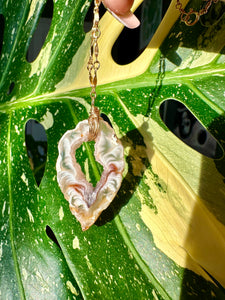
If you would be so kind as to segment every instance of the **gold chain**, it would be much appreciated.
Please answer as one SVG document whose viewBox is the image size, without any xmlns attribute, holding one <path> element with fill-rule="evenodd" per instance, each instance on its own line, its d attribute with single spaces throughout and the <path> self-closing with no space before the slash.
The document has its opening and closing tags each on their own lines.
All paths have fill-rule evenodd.
<svg viewBox="0 0 225 300">
<path fill-rule="evenodd" d="M 89 120 L 90 128 L 90 135 L 92 135 L 93 139 L 94 139 L 97 134 L 99 126 L 99 111 L 97 107 L 95 107 L 96 92 L 97 78 L 97 71 L 98 71 L 100 67 L 100 63 L 98 59 L 99 50 L 98 43 L 98 37 L 99 39 L 101 33 L 99 29 L 99 8 L 101 1 L 102 0 L 94 0 L 94 12 L 93 10 L 94 16 L 93 25 L 91 31 L 91 43 L 89 60 L 87 66 L 87 67 L 89 74 L 89 80 L 91 88 L 90 96 L 91 98 L 91 108 Z"/>
<path fill-rule="evenodd" d="M 208 3 L 201 9 L 198 11 L 194 11 L 193 7 L 189 9 L 189 12 L 187 12 L 183 9 L 182 4 L 179 0 L 177 0 L 176 7 L 180 12 L 181 16 L 181 20 L 188 26 L 192 26 L 196 24 L 199 20 L 201 16 L 207 13 L 212 4 L 212 3 L 216 3 L 219 1 L 217 0 L 202 0 Z"/>
</svg>

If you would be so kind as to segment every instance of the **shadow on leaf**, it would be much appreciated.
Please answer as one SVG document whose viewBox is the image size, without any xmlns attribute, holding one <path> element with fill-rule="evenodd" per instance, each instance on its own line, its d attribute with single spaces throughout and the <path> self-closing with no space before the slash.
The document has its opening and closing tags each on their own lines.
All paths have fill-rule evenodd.
<svg viewBox="0 0 225 300">
<path fill-rule="evenodd" d="M 114 219 L 115 216 L 119 214 L 120 210 L 128 203 L 134 192 L 139 185 L 140 181 L 142 178 L 145 171 L 150 165 L 149 158 L 147 154 L 146 147 L 143 137 L 138 129 L 134 129 L 126 134 L 121 140 L 125 150 L 129 149 L 128 156 L 127 154 L 126 161 L 128 166 L 127 173 L 123 181 L 120 189 L 117 195 L 109 207 L 104 211 L 102 213 L 96 223 L 97 226 L 102 226 Z M 146 125 L 143 123 L 143 127 Z"/>
</svg>

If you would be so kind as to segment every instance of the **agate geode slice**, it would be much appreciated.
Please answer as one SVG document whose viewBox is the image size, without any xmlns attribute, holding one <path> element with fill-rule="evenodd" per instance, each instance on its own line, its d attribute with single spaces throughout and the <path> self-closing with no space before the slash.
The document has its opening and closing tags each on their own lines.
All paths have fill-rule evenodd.
<svg viewBox="0 0 225 300">
<path fill-rule="evenodd" d="M 56 166 L 58 183 L 65 198 L 69 203 L 70 209 L 80 223 L 83 231 L 88 229 L 92 225 L 93 225 L 103 210 L 105 210 L 113 200 L 119 189 L 122 181 L 122 173 L 124 169 L 124 152 L 123 147 L 112 128 L 104 120 L 100 118 L 99 123 L 99 130 L 94 140 L 95 142 L 95 150 L 94 154 L 96 161 L 100 163 L 103 167 L 103 171 L 100 180 L 94 189 L 93 185 L 86 180 L 85 176 L 76 160 L 75 154 L 76 150 L 85 142 L 93 140 L 89 133 L 89 123 L 87 119 L 78 123 L 75 129 L 66 132 L 61 139 L 58 146 L 59 154 Z"/>
</svg>

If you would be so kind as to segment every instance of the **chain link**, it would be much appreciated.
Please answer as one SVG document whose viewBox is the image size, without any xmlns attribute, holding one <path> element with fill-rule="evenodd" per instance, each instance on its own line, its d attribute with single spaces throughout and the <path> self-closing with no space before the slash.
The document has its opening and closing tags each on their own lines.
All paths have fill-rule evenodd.
<svg viewBox="0 0 225 300">
<path fill-rule="evenodd" d="M 99 27 L 99 8 L 101 1 L 102 0 L 95 0 L 94 3 L 94 8 L 93 12 L 94 16 L 93 25 L 91 31 L 91 43 L 89 60 L 87 65 L 87 69 L 89 73 L 89 80 L 91 88 L 90 96 L 91 98 L 91 108 L 89 120 L 90 130 L 90 132 L 89 132 L 93 139 L 96 137 L 98 131 L 99 125 L 99 112 L 98 108 L 95 107 L 95 100 L 97 96 L 96 92 L 97 80 L 97 71 L 98 71 L 100 67 L 100 63 L 98 59 L 99 52 L 98 41 L 99 38 L 101 33 Z"/>
<path fill-rule="evenodd" d="M 176 7 L 180 12 L 181 16 L 181 21 L 182 21 L 188 26 L 192 26 L 196 24 L 199 20 L 201 16 L 206 14 L 213 3 L 217 3 L 219 1 L 217 0 L 202 0 L 206 2 L 207 2 L 203 8 L 198 11 L 196 11 L 192 8 L 189 9 L 189 12 L 187 12 L 183 9 L 182 2 L 181 4 L 180 0 L 177 0 Z"/>
</svg>

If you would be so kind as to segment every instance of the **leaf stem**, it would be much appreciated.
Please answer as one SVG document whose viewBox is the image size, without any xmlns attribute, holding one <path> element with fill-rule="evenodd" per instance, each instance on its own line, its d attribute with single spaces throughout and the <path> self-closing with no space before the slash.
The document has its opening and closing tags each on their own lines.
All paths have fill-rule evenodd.
<svg viewBox="0 0 225 300">
<path fill-rule="evenodd" d="M 224 113 L 223 109 L 222 109 L 215 103 L 214 103 L 207 98 L 199 89 L 199 88 L 190 81 L 189 82 L 188 80 L 187 85 L 199 98 L 202 98 L 205 103 L 207 103 L 208 106 L 212 108 L 212 110 L 216 111 L 219 115 L 222 115 Z"/>
</svg>

